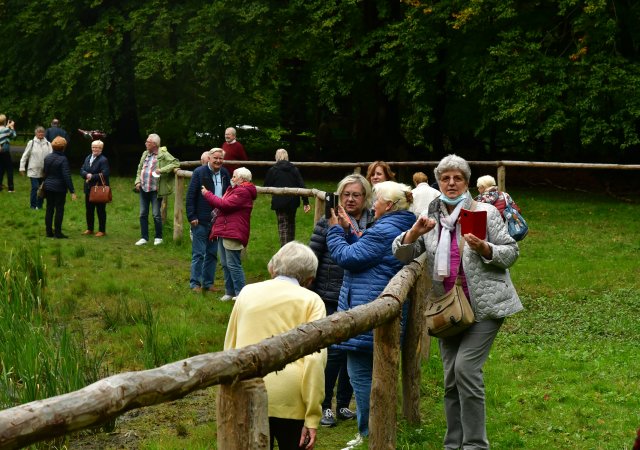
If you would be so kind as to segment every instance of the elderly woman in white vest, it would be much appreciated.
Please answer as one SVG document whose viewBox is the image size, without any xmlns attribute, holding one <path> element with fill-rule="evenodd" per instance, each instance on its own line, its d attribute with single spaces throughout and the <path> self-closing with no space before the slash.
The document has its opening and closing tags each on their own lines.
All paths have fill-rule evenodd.
<svg viewBox="0 0 640 450">
<path fill-rule="evenodd" d="M 486 431 L 483 367 L 493 342 L 505 319 L 523 308 L 511 281 L 508 269 L 518 258 L 518 246 L 510 235 L 497 209 L 491 205 L 475 202 L 468 190 L 471 171 L 467 162 L 459 156 L 449 155 L 440 161 L 434 172 L 442 194 L 428 206 L 428 215 L 420 215 L 410 230 L 399 235 L 393 243 L 393 253 L 399 260 L 407 262 L 426 251 L 427 257 L 426 269 L 432 277 L 432 290 L 435 295 L 441 295 L 453 288 L 459 271 L 465 293 L 470 301 L 475 315 L 475 323 L 457 335 L 439 339 L 439 348 L 444 370 L 444 403 L 447 425 L 444 441 L 444 449 L 489 449 Z M 487 211 L 486 238 L 482 239 L 470 233 L 462 235 L 458 218 L 462 208 Z M 462 256 L 459 248 L 464 243 Z"/>
</svg>

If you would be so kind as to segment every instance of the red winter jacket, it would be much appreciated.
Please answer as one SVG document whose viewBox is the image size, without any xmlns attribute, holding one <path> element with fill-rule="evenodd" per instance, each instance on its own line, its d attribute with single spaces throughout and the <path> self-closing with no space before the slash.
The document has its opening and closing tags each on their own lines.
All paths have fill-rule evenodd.
<svg viewBox="0 0 640 450">
<path fill-rule="evenodd" d="M 207 192 L 204 196 L 207 201 L 213 208 L 218 210 L 209 238 L 225 238 L 239 240 L 245 248 L 248 243 L 250 232 L 250 217 L 253 206 L 253 202 L 257 196 L 257 189 L 251 182 L 244 182 L 243 183 L 227 189 L 222 198 L 216 197 L 211 191 Z"/>
</svg>

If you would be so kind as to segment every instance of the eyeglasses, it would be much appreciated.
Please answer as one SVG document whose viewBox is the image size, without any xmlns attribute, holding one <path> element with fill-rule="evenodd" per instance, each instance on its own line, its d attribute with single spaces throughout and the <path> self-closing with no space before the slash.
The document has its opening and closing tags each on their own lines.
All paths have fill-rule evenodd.
<svg viewBox="0 0 640 450">
<path fill-rule="evenodd" d="M 344 192 L 340 195 L 345 199 L 352 198 L 355 200 L 358 200 L 363 197 L 363 194 L 361 193 L 353 192 L 355 193 L 348 192 Z"/>
<path fill-rule="evenodd" d="M 465 179 L 461 176 L 457 175 L 452 177 L 448 176 L 440 178 L 439 182 L 441 183 L 448 184 L 452 181 L 457 184 L 460 183 L 465 183 Z"/>
</svg>

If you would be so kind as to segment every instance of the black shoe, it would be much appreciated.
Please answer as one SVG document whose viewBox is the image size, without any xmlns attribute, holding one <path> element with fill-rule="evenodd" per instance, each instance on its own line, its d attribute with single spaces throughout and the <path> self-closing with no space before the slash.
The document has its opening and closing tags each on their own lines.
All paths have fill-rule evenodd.
<svg viewBox="0 0 640 450">
<path fill-rule="evenodd" d="M 68 236 L 65 235 L 61 233 L 57 233 L 59 234 L 56 234 L 53 236 L 57 239 L 68 239 Z"/>
<path fill-rule="evenodd" d="M 46 233 L 46 237 L 49 238 L 54 238 L 54 234 L 52 233 Z"/>
<path fill-rule="evenodd" d="M 320 425 L 324 427 L 335 427 L 336 425 L 336 421 L 332 410 L 330 409 L 324 409 L 322 417 L 320 421 Z"/>
<path fill-rule="evenodd" d="M 356 413 L 348 408 L 347 407 L 343 407 L 338 409 L 337 417 L 341 420 L 351 420 L 356 418 Z"/>
</svg>

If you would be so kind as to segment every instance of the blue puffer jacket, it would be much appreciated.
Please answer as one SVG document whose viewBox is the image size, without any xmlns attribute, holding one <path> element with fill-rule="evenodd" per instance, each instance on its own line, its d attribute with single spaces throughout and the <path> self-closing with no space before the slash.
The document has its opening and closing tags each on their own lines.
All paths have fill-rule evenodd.
<svg viewBox="0 0 640 450">
<path fill-rule="evenodd" d="M 216 192 L 211 170 L 206 164 L 197 168 L 193 171 L 191 180 L 186 195 L 186 211 L 189 222 L 197 219 L 199 224 L 206 225 L 210 224 L 211 218 L 212 206 L 202 197 L 201 188 L 204 185 L 209 191 Z M 226 168 L 220 167 L 220 176 L 222 183 L 222 196 L 230 186 L 230 175 Z"/>
<path fill-rule="evenodd" d="M 338 311 L 344 311 L 375 300 L 395 274 L 405 265 L 394 257 L 391 250 L 391 245 L 396 236 L 410 229 L 415 221 L 415 215 L 408 211 L 394 211 L 384 215 L 375 222 L 372 227 L 366 230 L 360 238 L 351 242 L 347 242 L 342 228 L 337 225 L 330 228 L 327 235 L 327 244 L 333 260 L 345 270 L 339 301 Z M 363 351 L 371 353 L 373 349 L 373 332 L 369 331 L 336 345 L 340 349 Z"/>
</svg>

